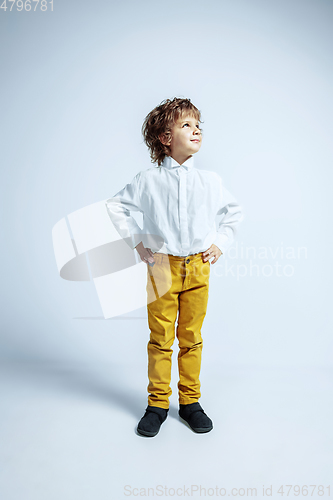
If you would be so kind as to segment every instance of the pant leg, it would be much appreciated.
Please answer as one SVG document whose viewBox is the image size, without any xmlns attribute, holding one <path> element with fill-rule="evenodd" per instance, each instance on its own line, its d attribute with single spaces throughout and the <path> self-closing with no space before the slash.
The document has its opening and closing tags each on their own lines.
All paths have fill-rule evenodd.
<svg viewBox="0 0 333 500">
<path fill-rule="evenodd" d="M 179 303 L 178 296 L 182 285 L 181 278 L 178 274 L 176 268 L 169 263 L 168 257 L 155 254 L 155 265 L 152 267 L 148 267 L 147 292 L 147 302 L 148 322 L 150 330 L 150 339 L 147 346 L 148 358 L 148 375 L 149 381 L 148 388 L 148 405 L 169 409 L 169 398 L 172 393 L 170 385 L 171 377 L 172 353 L 172 347 L 175 336 L 175 324 L 178 312 Z"/>
<path fill-rule="evenodd" d="M 179 313 L 177 331 L 177 336 L 179 344 L 178 362 L 179 376 L 179 380 L 178 387 L 180 404 L 190 404 L 198 401 L 201 395 L 200 390 L 200 382 L 199 378 L 201 366 L 201 359 L 203 343 L 201 332 L 202 325 L 206 314 L 208 299 L 210 268 L 210 261 L 203 262 L 202 259 L 194 258 L 186 267 L 186 275 L 183 290 L 179 295 Z"/>
</svg>

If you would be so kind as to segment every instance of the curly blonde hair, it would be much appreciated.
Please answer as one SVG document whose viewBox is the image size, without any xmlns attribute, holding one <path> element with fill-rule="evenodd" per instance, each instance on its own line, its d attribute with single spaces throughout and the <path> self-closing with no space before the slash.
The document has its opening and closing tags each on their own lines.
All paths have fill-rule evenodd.
<svg viewBox="0 0 333 500">
<path fill-rule="evenodd" d="M 149 150 L 152 163 L 157 163 L 159 167 L 166 156 L 170 156 L 171 151 L 169 146 L 165 145 L 160 141 L 159 136 L 164 133 L 167 143 L 171 137 L 171 131 L 173 126 L 179 118 L 188 115 L 192 116 L 201 123 L 201 113 L 192 103 L 190 99 L 186 98 L 178 98 L 176 97 L 171 100 L 167 99 L 164 100 L 147 115 L 142 126 L 142 133 L 145 143 Z"/>
</svg>

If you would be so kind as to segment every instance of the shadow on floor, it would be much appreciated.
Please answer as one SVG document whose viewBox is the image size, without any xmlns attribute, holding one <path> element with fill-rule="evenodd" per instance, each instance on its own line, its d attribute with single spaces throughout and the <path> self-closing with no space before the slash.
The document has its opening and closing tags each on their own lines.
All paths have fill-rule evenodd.
<svg viewBox="0 0 333 500">
<path fill-rule="evenodd" d="M 88 399 L 101 401 L 111 408 L 116 406 L 133 415 L 137 419 L 141 418 L 147 403 L 145 398 L 141 396 L 133 389 L 129 387 L 127 382 L 122 382 L 122 374 L 108 366 L 98 366 L 87 363 L 70 362 L 66 360 L 56 360 L 36 359 L 32 360 L 9 361 L 2 364 L 3 380 L 14 380 L 17 384 L 32 385 L 48 392 L 61 393 L 68 393 Z"/>
</svg>

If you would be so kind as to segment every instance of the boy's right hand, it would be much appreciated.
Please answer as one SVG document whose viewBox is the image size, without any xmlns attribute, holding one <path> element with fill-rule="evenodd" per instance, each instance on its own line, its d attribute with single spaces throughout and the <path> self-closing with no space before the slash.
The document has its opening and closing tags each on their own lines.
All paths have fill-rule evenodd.
<svg viewBox="0 0 333 500">
<path fill-rule="evenodd" d="M 155 263 L 154 256 L 153 258 L 154 255 L 150 248 L 145 248 L 142 242 L 142 241 L 135 247 L 139 254 L 141 259 L 144 263 Z"/>
</svg>

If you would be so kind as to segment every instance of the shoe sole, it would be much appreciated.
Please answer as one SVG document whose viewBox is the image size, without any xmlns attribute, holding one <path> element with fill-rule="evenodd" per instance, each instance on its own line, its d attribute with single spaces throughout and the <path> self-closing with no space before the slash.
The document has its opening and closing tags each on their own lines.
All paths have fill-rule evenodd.
<svg viewBox="0 0 333 500">
<path fill-rule="evenodd" d="M 157 435 L 159 431 L 158 431 L 155 433 L 154 433 L 147 431 L 141 430 L 137 428 L 137 432 L 141 435 L 142 435 L 146 437 L 153 437 Z"/>
<path fill-rule="evenodd" d="M 180 419 L 187 424 L 190 429 L 197 433 L 205 433 L 210 432 L 213 428 L 213 426 L 212 426 L 209 428 L 193 428 L 184 418 L 179 415 Z"/>
</svg>

